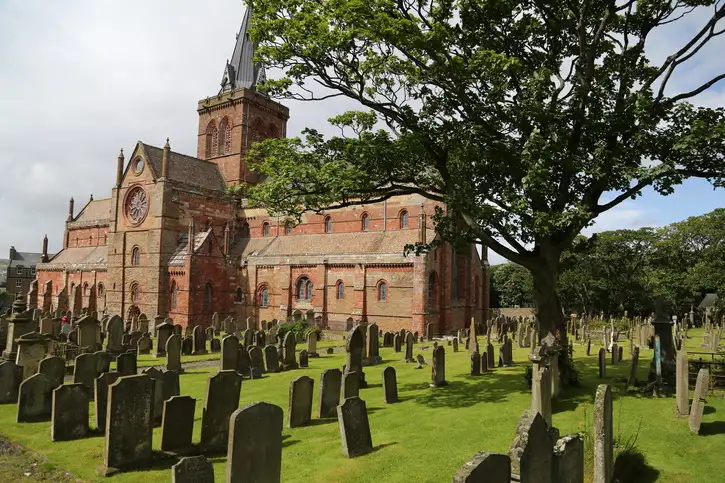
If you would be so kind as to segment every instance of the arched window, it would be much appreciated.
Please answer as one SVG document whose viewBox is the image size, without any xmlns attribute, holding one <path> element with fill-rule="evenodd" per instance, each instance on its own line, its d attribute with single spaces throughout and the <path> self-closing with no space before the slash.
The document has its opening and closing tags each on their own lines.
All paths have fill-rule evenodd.
<svg viewBox="0 0 725 483">
<path fill-rule="evenodd" d="M 209 312 L 211 307 L 212 297 L 212 286 L 210 281 L 205 284 L 204 292 L 203 307 L 203 312 Z"/>
<path fill-rule="evenodd" d="M 138 304 L 140 299 L 140 289 L 138 284 L 134 283 L 135 284 L 132 284 L 130 289 L 131 303 L 134 304 Z"/>
<path fill-rule="evenodd" d="M 131 265 L 135 266 L 140 265 L 140 248 L 135 246 L 132 250 L 131 259 Z"/>
<path fill-rule="evenodd" d="M 293 226 L 291 221 L 287 220 L 284 225 L 284 231 L 285 235 L 290 235 L 292 231 Z"/>
<path fill-rule="evenodd" d="M 243 292 L 241 287 L 238 287 L 236 290 L 235 298 L 235 302 L 240 303 L 244 302 L 243 297 Z"/>
<path fill-rule="evenodd" d="M 264 285 L 259 288 L 258 293 L 258 297 L 259 305 L 262 307 L 268 307 L 269 305 L 269 291 L 268 286 Z"/>
<path fill-rule="evenodd" d="M 170 307 L 173 311 L 177 308 L 178 298 L 178 289 L 177 285 L 175 281 L 172 281 L 170 292 Z"/>
<path fill-rule="evenodd" d="M 231 124 L 226 116 L 220 123 L 219 128 L 218 154 L 223 155 L 231 152 Z"/>
<path fill-rule="evenodd" d="M 296 287 L 296 292 L 297 300 L 304 301 L 308 301 L 312 300 L 312 296 L 313 286 L 311 282 L 308 277 L 304 276 L 298 280 Z"/>
<path fill-rule="evenodd" d="M 87 296 L 88 294 L 88 282 L 84 283 L 82 291 L 83 295 L 83 296 Z"/>
<path fill-rule="evenodd" d="M 324 225 L 325 233 L 332 233 L 332 219 L 330 216 L 326 216 L 324 220 Z"/>
<path fill-rule="evenodd" d="M 215 156 L 218 151 L 219 143 L 219 139 L 218 130 L 214 121 L 212 120 L 209 124 L 206 131 L 206 158 L 210 158 Z"/>
<path fill-rule="evenodd" d="M 345 286 L 343 282 L 338 280 L 336 288 L 336 295 L 337 299 L 344 299 L 345 297 Z"/>
<path fill-rule="evenodd" d="M 263 236 L 266 237 L 270 236 L 270 225 L 268 222 L 264 222 L 263 224 L 262 231 Z"/>
<path fill-rule="evenodd" d="M 428 285 L 428 298 L 427 302 L 428 312 L 432 312 L 434 310 L 436 299 L 436 289 L 437 291 L 436 282 L 436 272 L 431 272 L 429 276 Z"/>
<path fill-rule="evenodd" d="M 402 210 L 399 216 L 400 222 L 400 229 L 407 229 L 408 227 L 408 213 L 406 210 Z"/>
<path fill-rule="evenodd" d="M 364 213 L 361 218 L 361 225 L 362 231 L 368 231 L 370 226 L 370 218 L 368 214 Z"/>
<path fill-rule="evenodd" d="M 105 294 L 105 288 L 103 284 L 98 284 L 98 286 L 97 293 L 99 297 L 103 297 Z"/>
<path fill-rule="evenodd" d="M 378 301 L 387 301 L 388 299 L 388 286 L 386 281 L 380 281 L 378 284 L 377 294 L 378 298 Z"/>
<path fill-rule="evenodd" d="M 268 134 L 270 138 L 277 138 L 279 137 L 279 133 L 278 129 L 275 125 L 270 123 L 269 127 L 268 128 Z"/>
</svg>

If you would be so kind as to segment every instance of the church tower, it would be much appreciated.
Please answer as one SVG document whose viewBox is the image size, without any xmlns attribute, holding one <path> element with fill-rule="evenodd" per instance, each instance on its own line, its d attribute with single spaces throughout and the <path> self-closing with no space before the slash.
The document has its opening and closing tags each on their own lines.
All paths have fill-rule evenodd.
<svg viewBox="0 0 725 483">
<path fill-rule="evenodd" d="M 251 24 L 252 8 L 250 4 L 244 16 L 231 59 L 226 62 L 221 83 L 221 88 L 217 95 L 199 101 L 198 106 L 199 119 L 197 158 L 217 163 L 228 186 L 240 183 L 256 184 L 259 180 L 259 175 L 250 170 L 247 163 L 246 156 L 253 143 L 261 140 L 286 136 L 286 124 L 289 117 L 289 109 L 269 97 L 256 86 L 265 80 L 264 66 L 253 61 L 254 47 L 249 35 Z"/>
</svg>

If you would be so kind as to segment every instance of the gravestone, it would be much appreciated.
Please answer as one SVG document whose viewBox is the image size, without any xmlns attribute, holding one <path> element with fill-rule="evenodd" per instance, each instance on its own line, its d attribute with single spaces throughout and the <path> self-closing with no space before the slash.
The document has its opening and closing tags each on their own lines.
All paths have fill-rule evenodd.
<svg viewBox="0 0 725 483">
<path fill-rule="evenodd" d="M 453 483 L 510 483 L 511 479 L 511 461 L 508 455 L 496 454 L 485 452 L 479 452 L 469 461 L 462 466 L 453 477 Z"/>
<path fill-rule="evenodd" d="M 628 386 L 635 386 L 637 382 L 638 365 L 639 353 L 639 347 L 633 347 L 632 358 L 629 376 L 628 381 Z"/>
<path fill-rule="evenodd" d="M 227 454 L 226 483 L 257 482 L 280 483 L 281 476 L 283 411 L 280 407 L 264 402 L 257 402 L 237 410 L 232 414 L 229 423 L 229 442 Z"/>
<path fill-rule="evenodd" d="M 359 326 L 349 331 L 347 340 L 346 341 L 346 362 L 344 374 L 355 373 L 359 379 L 358 387 L 363 388 L 367 386 L 362 368 L 364 347 L 363 326 Z"/>
<path fill-rule="evenodd" d="M 594 426 L 593 430 L 594 448 L 594 483 L 612 483 L 614 459 L 613 448 L 613 432 L 612 395 L 610 386 L 602 384 L 598 386 L 595 397 L 594 412 Z"/>
<path fill-rule="evenodd" d="M 366 406 L 364 401 L 358 397 L 345 398 L 340 406 L 337 407 L 338 420 L 341 437 L 343 453 L 349 458 L 360 456 L 371 452 L 373 447 L 368 417 Z"/>
<path fill-rule="evenodd" d="M 242 376 L 250 377 L 251 375 L 250 366 L 251 362 L 248 352 L 244 346 L 240 344 L 238 352 L 238 365 L 237 372 Z"/>
<path fill-rule="evenodd" d="M 516 435 L 509 449 L 509 455 L 511 462 L 513 474 L 518 474 L 520 483 L 552 483 L 552 475 L 553 441 L 547 424 L 543 417 L 537 411 L 527 410 L 523 414 L 516 428 Z"/>
<path fill-rule="evenodd" d="M 214 483 L 214 471 L 212 462 L 202 455 L 197 456 L 181 458 L 179 462 L 172 466 L 172 483 Z"/>
<path fill-rule="evenodd" d="M 266 344 L 267 338 L 265 332 L 260 330 L 255 332 L 255 343 L 258 347 L 263 348 Z"/>
<path fill-rule="evenodd" d="M 164 382 L 161 371 L 153 367 L 142 370 L 142 373 L 150 377 L 154 383 L 154 394 L 153 401 L 152 420 L 154 426 L 160 426 L 162 422 L 164 397 Z"/>
<path fill-rule="evenodd" d="M 265 364 L 262 349 L 256 346 L 252 346 L 248 348 L 250 364 L 250 372 L 252 379 L 256 379 L 260 377 L 265 371 Z"/>
<path fill-rule="evenodd" d="M 204 331 L 206 340 L 209 341 L 213 340 L 215 336 L 215 330 L 213 326 L 209 326 L 211 327 L 207 327 Z"/>
<path fill-rule="evenodd" d="M 17 423 L 30 422 L 50 421 L 52 413 L 52 391 L 55 389 L 50 379 L 44 374 L 36 373 L 23 381 L 19 387 L 17 405 Z"/>
<path fill-rule="evenodd" d="M 554 446 L 554 450 L 552 464 L 553 483 L 583 483 L 585 475 L 584 470 L 584 443 L 582 437 L 576 433 L 557 440 Z"/>
<path fill-rule="evenodd" d="M 94 354 L 96 361 L 97 374 L 99 374 L 110 371 L 110 366 L 112 358 L 110 353 L 103 351 L 95 351 Z"/>
<path fill-rule="evenodd" d="M 457 337 L 452 340 L 452 348 L 454 353 L 457 353 L 459 349 L 459 345 Z"/>
<path fill-rule="evenodd" d="M 483 352 L 481 355 L 480 363 L 481 369 L 481 373 L 484 373 L 488 371 L 488 357 L 487 352 Z"/>
<path fill-rule="evenodd" d="M 412 333 L 408 332 L 405 337 L 405 362 L 410 363 L 416 362 L 413 358 L 413 351 L 414 339 Z"/>
<path fill-rule="evenodd" d="M 254 344 L 255 340 L 254 336 L 254 332 L 253 330 L 248 328 L 243 333 L 243 341 L 244 345 L 247 349 L 248 351 Z"/>
<path fill-rule="evenodd" d="M 314 381 L 309 376 L 301 376 L 290 382 L 289 401 L 288 427 L 290 428 L 307 425 L 311 420 Z"/>
<path fill-rule="evenodd" d="M 210 341 L 210 351 L 213 353 L 219 353 L 221 350 L 221 343 L 219 339 L 217 338 L 211 338 Z"/>
<path fill-rule="evenodd" d="M 394 352 L 398 353 L 401 352 L 401 345 L 402 347 L 401 339 L 400 335 L 396 333 L 393 338 Z"/>
<path fill-rule="evenodd" d="M 599 378 L 605 378 L 606 376 L 606 352 L 605 348 L 600 348 L 599 353 L 598 361 L 599 373 Z"/>
<path fill-rule="evenodd" d="M 94 352 L 97 348 L 97 344 L 100 343 L 100 339 L 97 339 L 97 334 L 99 331 L 99 321 L 90 316 L 84 316 L 79 319 L 77 323 L 78 331 L 78 345 L 82 347 L 88 348 Z"/>
<path fill-rule="evenodd" d="M 495 362 L 494 349 L 493 345 L 489 342 L 487 345 L 486 356 L 487 354 L 487 369 L 494 369 L 495 367 Z"/>
<path fill-rule="evenodd" d="M 445 353 L 444 346 L 438 346 L 433 351 L 432 375 L 430 387 L 442 387 L 448 384 L 445 378 Z"/>
<path fill-rule="evenodd" d="M 17 403 L 18 397 L 18 390 L 22 380 L 22 367 L 18 366 L 13 361 L 4 361 L 0 360 L 0 404 Z"/>
<path fill-rule="evenodd" d="M 207 354 L 206 343 L 206 334 L 201 326 L 198 325 L 193 328 L 193 354 L 196 355 Z"/>
<path fill-rule="evenodd" d="M 611 350 L 611 361 L 612 365 L 617 365 L 619 361 L 619 348 L 617 344 L 613 342 Z"/>
<path fill-rule="evenodd" d="M 478 352 L 475 351 L 470 353 L 470 368 L 471 366 L 470 372 L 471 376 L 479 376 L 481 373 L 481 358 Z"/>
<path fill-rule="evenodd" d="M 366 354 L 368 362 L 371 365 L 379 364 L 382 360 L 379 354 L 379 329 L 376 323 L 372 323 L 367 326 L 366 350 Z"/>
<path fill-rule="evenodd" d="M 591 348 L 591 339 L 588 339 L 587 344 L 586 356 L 590 356 Z"/>
<path fill-rule="evenodd" d="M 551 426 L 552 416 L 552 408 L 551 404 L 552 392 L 551 385 L 552 376 L 550 368 L 537 364 L 533 364 L 534 369 L 532 375 L 532 409 L 540 413 L 548 425 Z"/>
<path fill-rule="evenodd" d="M 156 327 L 157 337 L 157 344 L 155 356 L 158 357 L 162 357 L 166 355 L 166 346 L 168 339 L 173 335 L 173 326 L 167 322 L 163 322 L 160 326 Z M 179 351 L 180 349 L 180 339 L 179 341 Z"/>
<path fill-rule="evenodd" d="M 173 334 L 167 338 L 165 352 L 167 360 L 165 366 L 166 370 L 177 371 L 175 372 L 182 373 L 181 356 L 181 339 L 179 335 Z"/>
<path fill-rule="evenodd" d="M 182 452 L 191 448 L 196 400 L 189 396 L 173 396 L 163 402 L 163 411 L 161 435 L 161 447 L 161 451 Z"/>
<path fill-rule="evenodd" d="M 242 382 L 242 377 L 234 370 L 221 371 L 208 379 L 205 402 L 202 415 L 202 422 L 200 446 L 206 451 L 222 451 L 227 448 L 229 429 L 229 419 L 231 415 L 239 406 L 239 401 Z"/>
<path fill-rule="evenodd" d="M 220 370 L 237 370 L 238 366 L 239 350 L 239 341 L 237 337 L 233 335 L 227 335 L 222 339 L 221 344 Z"/>
<path fill-rule="evenodd" d="M 681 350 L 677 353 L 676 360 L 676 411 L 678 417 L 688 417 L 690 412 L 689 403 L 689 389 L 688 366 L 688 359 L 686 350 Z"/>
<path fill-rule="evenodd" d="M 336 408 L 339 403 L 341 390 L 342 378 L 342 372 L 338 369 L 334 368 L 325 370 L 321 375 L 320 380 L 319 413 L 319 418 L 331 418 L 337 416 Z"/>
<path fill-rule="evenodd" d="M 41 360 L 46 357 L 48 344 L 46 337 L 37 332 L 32 332 L 21 335 L 16 341 L 17 346 L 17 353 L 15 361 L 17 365 L 23 367 L 23 380 L 38 372 L 38 365 Z"/>
<path fill-rule="evenodd" d="M 276 347 L 273 345 L 267 345 L 264 349 L 264 354 L 266 365 L 266 369 L 268 373 L 276 373 L 280 372 L 280 367 L 278 355 Z"/>
<path fill-rule="evenodd" d="M 624 347 L 623 346 L 619 346 L 618 349 L 618 363 L 624 360 L 623 351 Z"/>
<path fill-rule="evenodd" d="M 309 363 L 308 354 L 306 350 L 302 350 L 301 352 L 300 350 L 299 361 L 299 367 L 304 368 L 305 368 L 309 367 Z"/>
<path fill-rule="evenodd" d="M 342 399 L 359 396 L 360 385 L 359 376 L 354 372 L 348 372 L 343 375 L 342 384 Z"/>
<path fill-rule="evenodd" d="M 296 360 L 296 342 L 294 333 L 289 332 L 284 336 L 283 347 L 282 371 L 297 369 L 299 367 Z"/>
<path fill-rule="evenodd" d="M 698 373 L 688 424 L 691 432 L 695 434 L 699 434 L 704 411 L 705 401 L 708 395 L 710 382 L 709 370 L 701 368 Z"/>
<path fill-rule="evenodd" d="M 118 315 L 114 315 L 109 320 L 106 327 L 106 351 L 113 353 L 119 353 L 123 351 L 122 341 L 124 330 L 124 325 L 122 320 Z"/>
<path fill-rule="evenodd" d="M 107 373 L 102 373 L 94 380 L 94 391 L 96 428 L 101 431 L 105 431 L 106 425 L 108 395 L 109 393 L 108 389 L 110 385 L 116 382 L 120 376 L 118 372 L 105 372 Z"/>
<path fill-rule="evenodd" d="M 116 360 L 117 373 L 118 371 L 121 376 L 133 375 L 137 373 L 137 363 L 136 354 L 125 353 L 119 355 Z"/>
<path fill-rule="evenodd" d="M 150 354 L 152 347 L 152 341 L 145 332 L 138 340 L 137 345 L 137 350 L 139 355 L 145 355 Z"/>
<path fill-rule="evenodd" d="M 184 355 L 192 355 L 193 353 L 194 344 L 193 339 L 191 336 L 185 336 L 181 341 L 181 354 Z"/>
<path fill-rule="evenodd" d="M 89 429 L 88 425 L 89 417 L 89 394 L 85 387 L 81 384 L 70 384 L 57 387 L 52 394 L 52 409 L 51 440 L 55 442 L 60 441 L 68 441 L 83 438 L 88 434 Z"/>
<path fill-rule="evenodd" d="M 38 372 L 46 375 L 50 380 L 54 388 L 56 388 L 63 384 L 65 375 L 65 363 L 60 357 L 50 356 L 41 360 L 38 366 Z"/>
<path fill-rule="evenodd" d="M 395 368 L 389 366 L 384 369 L 382 373 L 383 385 L 384 396 L 385 402 L 389 404 L 392 403 L 398 402 L 397 378 Z"/>
<path fill-rule="evenodd" d="M 426 323 L 426 340 L 428 341 L 432 341 L 433 339 L 433 325 L 432 323 L 428 323 L 427 325 Z"/>
<path fill-rule="evenodd" d="M 93 390 L 95 378 L 98 377 L 97 366 L 97 362 L 94 354 L 81 354 L 75 358 L 73 378 L 73 383 L 81 383 L 86 387 L 90 394 Z"/>
<path fill-rule="evenodd" d="M 101 472 L 107 476 L 122 471 L 143 467 L 150 462 L 152 454 L 152 441 L 153 427 L 152 423 L 154 388 L 154 382 L 145 374 L 139 374 L 119 378 L 116 382 L 109 386 L 104 453 L 104 461 Z"/>
<path fill-rule="evenodd" d="M 318 332 L 315 330 L 311 330 L 307 335 L 307 352 L 309 357 L 314 358 L 319 357 L 319 354 L 317 352 L 317 344 Z"/>
</svg>

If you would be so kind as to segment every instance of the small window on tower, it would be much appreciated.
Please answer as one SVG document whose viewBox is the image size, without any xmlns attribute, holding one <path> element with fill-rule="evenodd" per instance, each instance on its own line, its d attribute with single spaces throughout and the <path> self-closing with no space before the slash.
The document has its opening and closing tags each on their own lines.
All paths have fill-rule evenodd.
<svg viewBox="0 0 725 483">
<path fill-rule="evenodd" d="M 262 232 L 264 237 L 266 237 L 270 236 L 270 227 L 269 223 L 265 222 L 263 225 Z"/>
</svg>

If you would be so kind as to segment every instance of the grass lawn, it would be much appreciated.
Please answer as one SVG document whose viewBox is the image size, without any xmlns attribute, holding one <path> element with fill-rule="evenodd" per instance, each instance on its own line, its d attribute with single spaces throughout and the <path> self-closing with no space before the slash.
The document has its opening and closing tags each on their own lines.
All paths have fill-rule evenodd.
<svg viewBox="0 0 725 483">
<path fill-rule="evenodd" d="M 317 420 L 307 427 L 284 430 L 282 481 L 287 482 L 433 482 L 450 481 L 457 469 L 478 451 L 506 452 L 513 438 L 517 420 L 530 404 L 530 392 L 523 381 L 528 349 L 514 349 L 515 367 L 498 368 L 480 377 L 469 377 L 469 357 L 466 351 L 455 353 L 446 345 L 446 387 L 434 389 L 428 387 L 431 374 L 430 366 L 416 371 L 414 365 L 401 362 L 402 356 L 387 348 L 381 350 L 384 364 L 365 368 L 368 387 L 360 392 L 367 404 L 375 449 L 373 453 L 352 460 L 342 456 L 337 419 Z M 650 465 L 659 471 L 657 482 L 702 483 L 723 481 L 725 470 L 725 399 L 710 396 L 705 413 L 703 431 L 708 435 L 694 436 L 689 433 L 686 420 L 674 418 L 675 398 L 656 399 L 638 394 L 624 393 L 622 380 L 628 375 L 630 358 L 625 342 L 625 360 L 617 366 L 608 367 L 606 381 L 597 379 L 596 356 L 599 346 L 593 344 L 590 358 L 585 356 L 585 346 L 575 345 L 575 361 L 583 376 L 582 387 L 569 390 L 554 402 L 553 422 L 563 435 L 575 432 L 591 432 L 593 399 L 597 385 L 602 382 L 612 383 L 615 395 L 614 412 L 614 432 L 625 441 L 637 434 L 636 444 L 644 453 Z M 0 406 L 0 435 L 43 454 L 50 464 L 67 470 L 85 481 L 105 481 L 95 475 L 95 469 L 102 463 L 104 438 L 97 436 L 74 442 L 51 443 L 49 423 L 15 424 L 15 404 Z M 344 365 L 344 352 L 309 360 L 311 368 L 269 375 L 260 380 L 243 382 L 240 405 L 262 400 L 279 405 L 287 413 L 289 381 L 306 374 L 315 380 L 314 409 L 317 405 L 320 373 L 326 368 Z M 214 367 L 187 370 L 180 378 L 182 394 L 197 397 L 195 441 L 199 439 L 203 401 L 207 378 L 218 369 Z M 113 482 L 169 482 L 169 467 L 176 461 L 160 456 L 152 469 L 113 476 Z M 391 405 L 384 404 L 380 373 L 387 364 L 396 368 L 401 402 Z M 213 457 L 217 481 L 224 481 L 225 455 Z M 640 357 L 640 379 L 645 379 L 652 350 L 643 350 Z M 430 363 L 431 348 L 422 351 L 423 344 L 418 344 L 413 353 L 422 353 Z M 689 345 L 698 351 L 700 339 L 693 334 Z M 160 428 L 154 431 L 154 448 L 160 444 Z M 341 346 L 342 341 L 331 341 L 329 345 Z"/>
</svg>

